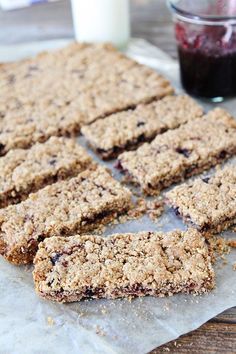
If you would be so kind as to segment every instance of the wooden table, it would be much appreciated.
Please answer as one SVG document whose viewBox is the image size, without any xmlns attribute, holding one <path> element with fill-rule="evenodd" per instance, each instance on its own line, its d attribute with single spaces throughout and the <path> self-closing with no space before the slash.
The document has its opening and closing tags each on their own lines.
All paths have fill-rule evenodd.
<svg viewBox="0 0 236 354">
<path fill-rule="evenodd" d="M 73 30 L 71 13 L 69 1 L 64 0 L 55 3 L 39 5 L 29 8 L 18 10 L 12 12 L 4 13 L 0 10 L 0 44 L 16 43 L 35 40 L 41 40 L 57 38 L 69 38 L 73 37 Z M 161 347 L 151 353 L 155 354 L 163 352 L 178 353 L 230 353 L 228 354 L 236 353 L 236 308 L 232 308 L 211 320 L 197 330 L 181 337 L 179 339 Z M 171 17 L 167 8 L 164 0 L 131 0 L 131 9 L 132 35 L 138 37 L 144 38 L 161 48 L 176 59 L 176 50 Z"/>
</svg>

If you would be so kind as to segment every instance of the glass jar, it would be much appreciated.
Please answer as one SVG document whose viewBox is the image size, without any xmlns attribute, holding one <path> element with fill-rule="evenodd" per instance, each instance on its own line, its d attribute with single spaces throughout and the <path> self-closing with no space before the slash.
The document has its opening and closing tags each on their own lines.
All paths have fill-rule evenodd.
<svg viewBox="0 0 236 354">
<path fill-rule="evenodd" d="M 215 102 L 219 102 L 228 97 L 236 96 L 236 0 L 170 0 L 169 3 L 174 15 L 176 40 L 177 40 L 182 85 L 188 93 L 198 97 L 208 98 Z"/>
</svg>

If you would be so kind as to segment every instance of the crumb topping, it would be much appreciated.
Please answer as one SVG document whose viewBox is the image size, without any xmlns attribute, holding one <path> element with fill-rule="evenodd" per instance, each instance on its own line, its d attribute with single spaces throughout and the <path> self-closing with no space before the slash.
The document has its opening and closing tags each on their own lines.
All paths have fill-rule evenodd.
<svg viewBox="0 0 236 354">
<path fill-rule="evenodd" d="M 138 63 L 106 44 L 79 44 L 75 43 L 58 51 L 43 53 L 32 59 L 25 60 L 15 63 L 2 65 L 0 72 L 0 88 L 1 92 L 0 103 L 0 154 L 3 155 L 12 148 L 26 148 L 38 141 L 43 142 L 51 136 L 71 135 L 79 132 L 82 125 L 87 124 L 112 113 L 133 107 L 140 103 L 163 97 L 173 92 L 171 85 L 165 78 L 149 68 Z"/>
</svg>

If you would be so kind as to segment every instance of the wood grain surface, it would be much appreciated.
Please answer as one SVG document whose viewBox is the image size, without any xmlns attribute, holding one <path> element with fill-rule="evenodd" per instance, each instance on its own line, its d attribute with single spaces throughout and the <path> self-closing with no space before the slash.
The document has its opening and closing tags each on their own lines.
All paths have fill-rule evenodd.
<svg viewBox="0 0 236 354">
<path fill-rule="evenodd" d="M 73 37 L 73 30 L 70 1 L 63 0 L 55 3 L 36 5 L 34 7 L 8 12 L 2 12 L 0 9 L 0 44 L 10 44 L 31 41 L 58 38 L 69 38 Z M 197 330 L 181 337 L 177 340 L 169 343 L 153 351 L 152 354 L 156 354 L 164 352 L 177 353 L 217 353 L 221 354 L 224 353 L 231 354 L 236 353 L 236 308 L 232 308 L 211 320 Z M 173 27 L 170 14 L 167 8 L 165 0 L 131 0 L 131 12 L 132 36 L 144 38 L 161 48 L 176 59 L 176 54 L 175 41 L 173 33 Z"/>
</svg>

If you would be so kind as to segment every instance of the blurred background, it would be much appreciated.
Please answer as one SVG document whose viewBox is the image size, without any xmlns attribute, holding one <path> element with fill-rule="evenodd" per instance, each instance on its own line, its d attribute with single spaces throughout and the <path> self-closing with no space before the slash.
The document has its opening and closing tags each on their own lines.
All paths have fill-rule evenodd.
<svg viewBox="0 0 236 354">
<path fill-rule="evenodd" d="M 73 38 L 74 35 L 70 0 L 59 0 L 59 1 L 48 3 L 36 4 L 30 7 L 9 11 L 4 11 L 0 8 L 0 44 L 8 44 L 19 43 L 29 41 L 42 40 L 60 38 Z M 131 33 L 133 37 L 143 38 L 156 45 L 165 51 L 173 57 L 177 56 L 173 27 L 171 16 L 166 4 L 166 0 L 131 0 Z"/>
</svg>

